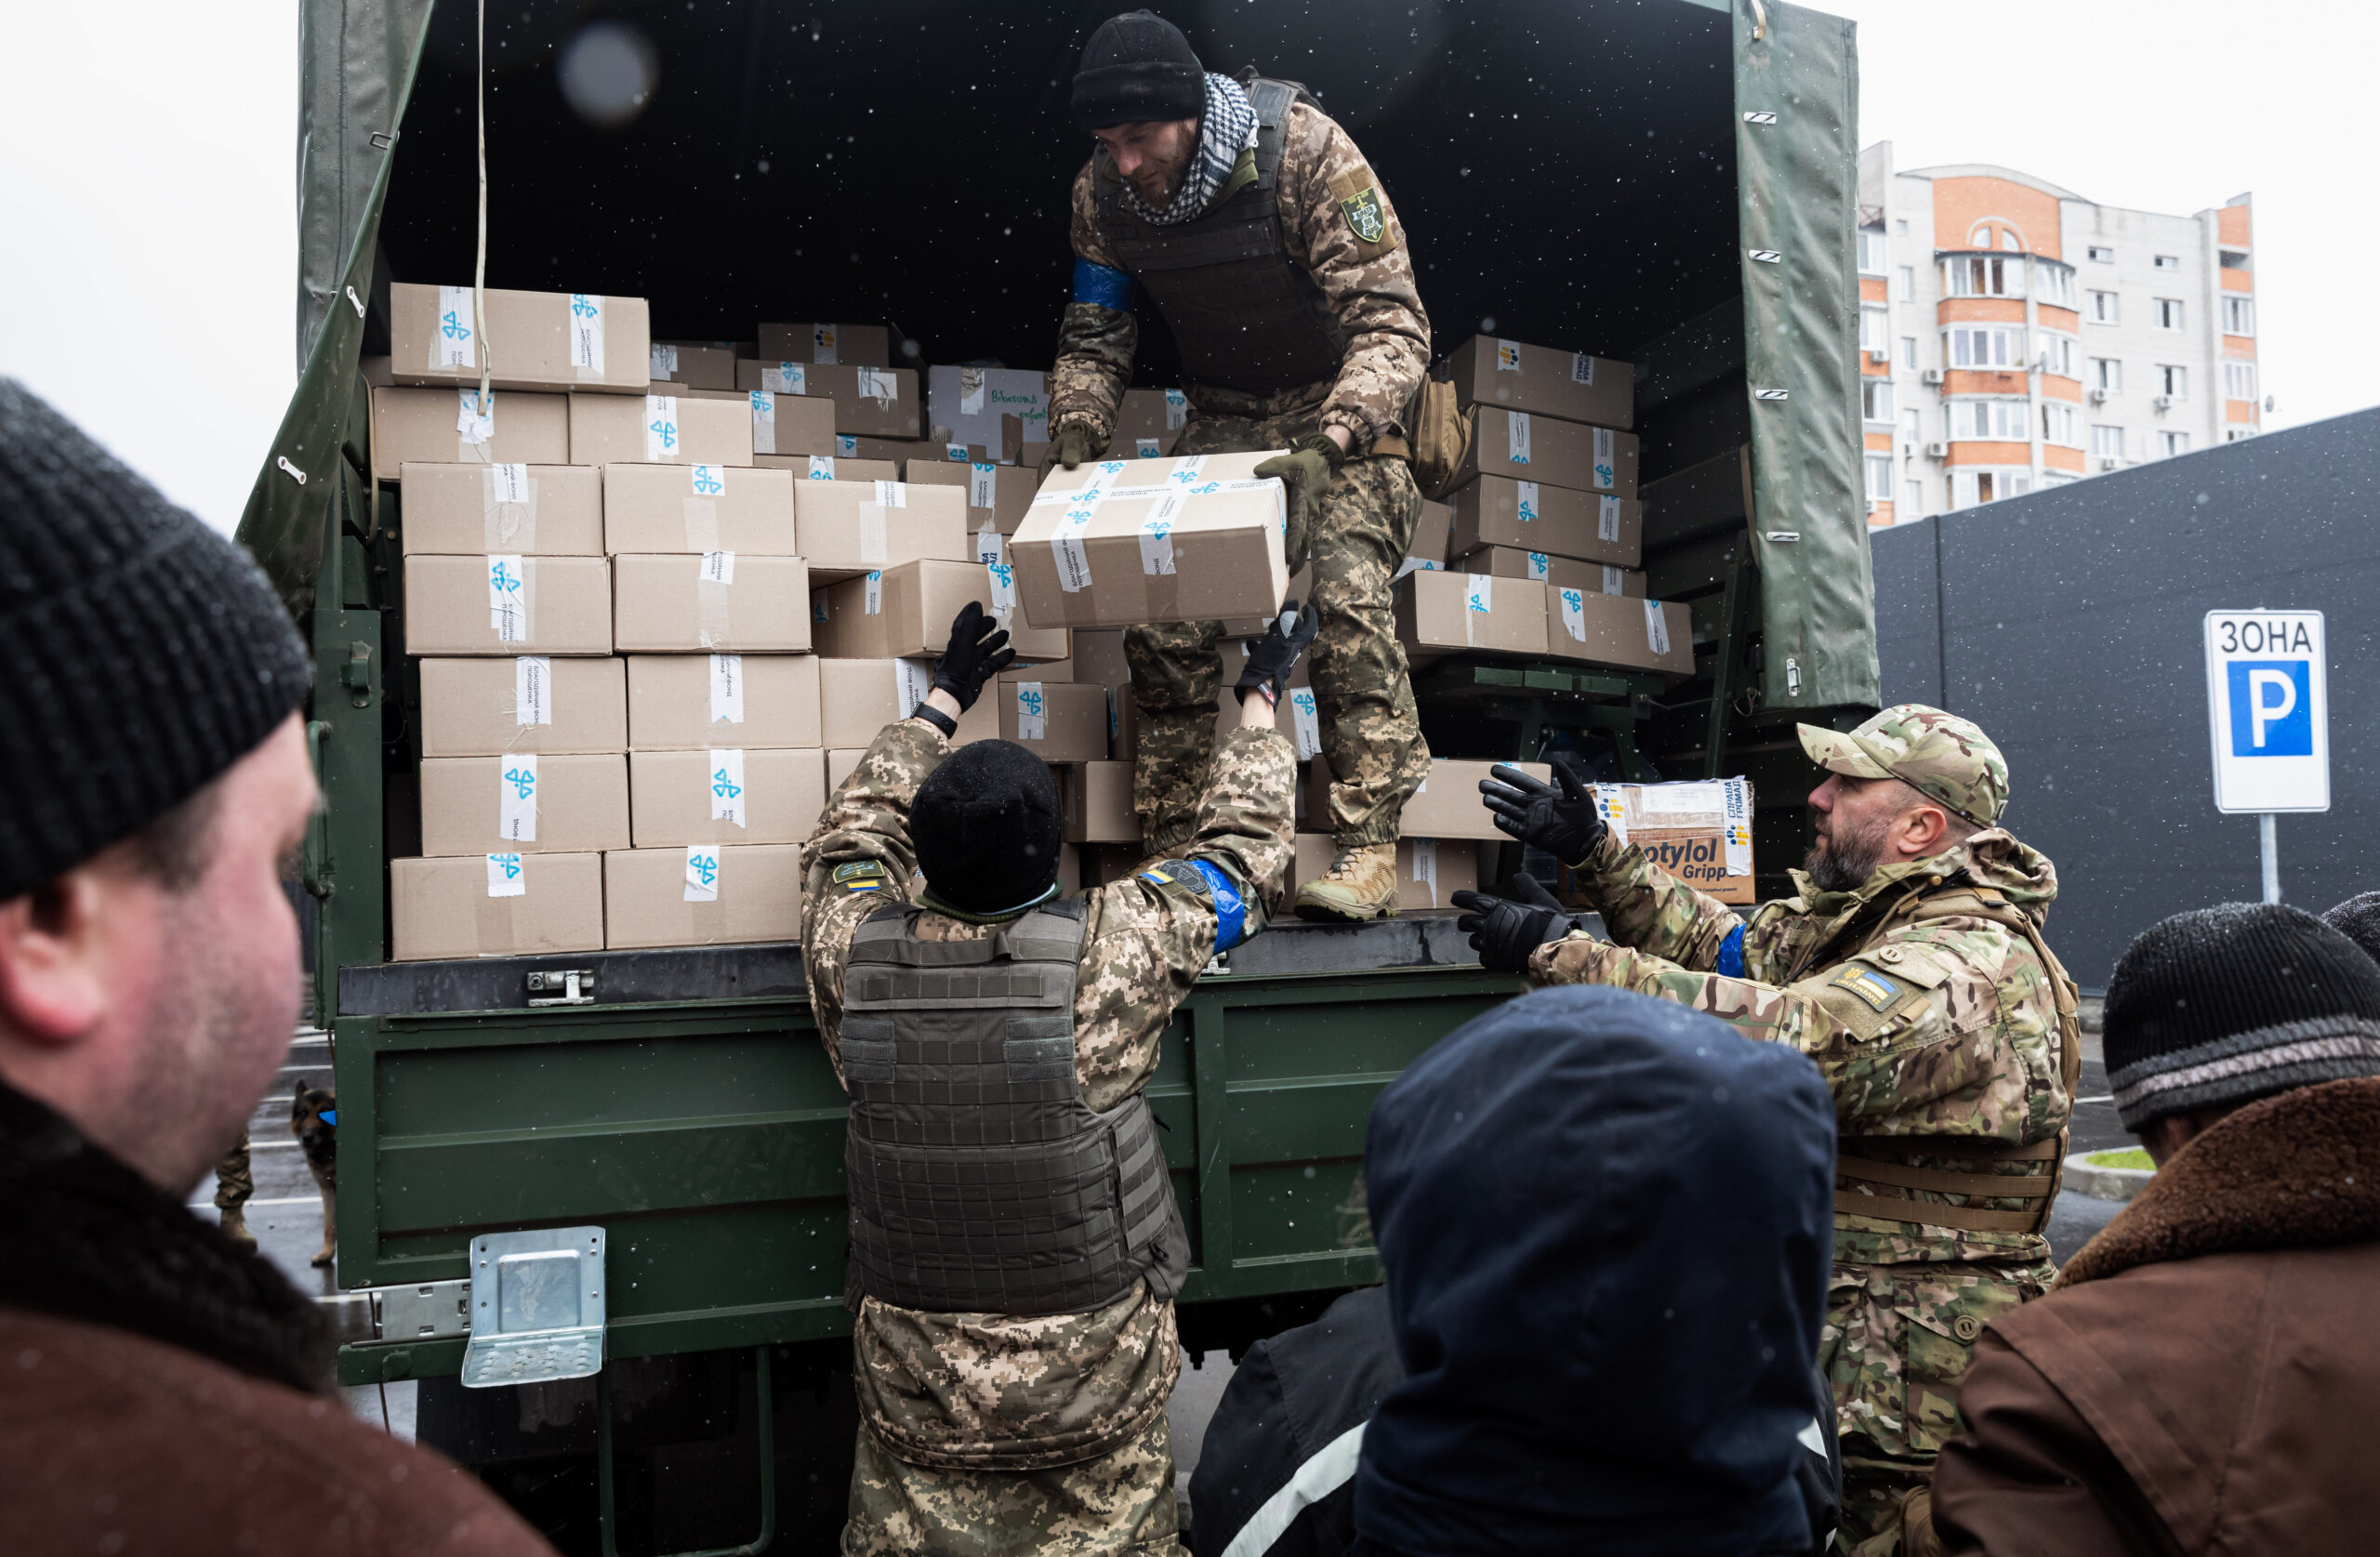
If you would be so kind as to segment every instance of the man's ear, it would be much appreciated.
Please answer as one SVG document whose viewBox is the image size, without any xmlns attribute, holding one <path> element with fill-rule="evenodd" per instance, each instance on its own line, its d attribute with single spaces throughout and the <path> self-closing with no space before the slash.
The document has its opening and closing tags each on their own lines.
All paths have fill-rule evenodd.
<svg viewBox="0 0 2380 1557">
<path fill-rule="evenodd" d="M 0 1027 L 35 1044 L 69 1044 L 97 1024 L 107 1009 L 107 982 L 101 941 L 102 885 L 87 863 L 0 905 Z"/>
</svg>

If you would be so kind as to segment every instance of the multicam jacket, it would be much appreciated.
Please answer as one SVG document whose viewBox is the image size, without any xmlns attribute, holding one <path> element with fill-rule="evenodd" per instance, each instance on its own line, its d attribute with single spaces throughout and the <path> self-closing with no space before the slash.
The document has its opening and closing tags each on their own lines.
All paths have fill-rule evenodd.
<svg viewBox="0 0 2380 1557">
<path fill-rule="evenodd" d="M 1816 1061 L 1834 1095 L 1846 1155 L 1890 1156 L 1904 1181 L 1977 1172 L 2039 1177 L 2069 1117 L 2071 1073 L 2061 1037 L 2061 1013 L 2072 1011 L 2072 983 L 2012 921 L 2020 914 L 2036 930 L 2057 891 L 2050 861 L 1996 827 L 1931 858 L 1880 867 L 1856 891 L 1819 892 L 1796 870 L 1797 896 L 1763 904 L 1744 922 L 1726 904 L 1676 882 L 1635 848 L 1606 836 L 1580 876 L 1617 945 L 1577 933 L 1537 949 L 1528 968 L 1537 983 L 1602 983 L 1674 999 L 1721 1018 L 1750 1038 L 1788 1043 Z M 1837 1258 L 1850 1263 L 1881 1264 L 1962 1260 L 2031 1261 L 2048 1257 L 2041 1233 L 1847 1214 L 1838 1193 Z M 1939 1193 L 1914 1184 L 1862 1186 L 1859 1192 L 1978 1214 L 1936 1211 L 1957 1221 L 2024 1221 L 2042 1200 Z M 1739 965 L 1727 944 L 1740 924 Z"/>
<path fill-rule="evenodd" d="M 1139 1432 L 1164 1406 L 1180 1367 L 1173 1307 L 1142 1287 L 1100 1311 L 1039 1317 L 913 1312 L 866 1299 L 854 1322 L 854 1374 L 863 1418 L 880 1443 L 905 1461 L 954 1467 L 1023 1470 L 1088 1459 Z M 1087 1106 L 1104 1113 L 1141 1089 L 1157 1069 L 1161 1034 L 1211 957 L 1218 927 L 1210 898 L 1190 888 L 1138 875 L 1090 891 L 1075 1009 L 1078 1085 Z M 905 824 L 917 788 L 950 748 L 940 732 L 914 718 L 888 725 L 836 794 L 806 846 L 802 947 L 811 1001 L 827 1053 L 840 1070 L 840 993 L 853 933 L 866 917 L 893 901 L 907 901 L 916 856 Z M 1241 885 L 1251 935 L 1279 908 L 1292 848 L 1293 755 L 1276 732 L 1241 730 L 1218 744 L 1190 856 L 1214 863 Z M 923 939 L 981 939 L 998 929 L 925 912 L 916 929 Z"/>
<path fill-rule="evenodd" d="M 1183 386 L 1187 398 L 1204 414 L 1263 418 L 1318 409 L 1318 423 L 1346 428 L 1355 455 L 1367 456 L 1381 436 L 1403 437 L 1405 409 L 1429 367 L 1431 336 L 1401 224 L 1360 151 L 1343 129 L 1316 107 L 1300 101 L 1288 112 L 1278 187 L 1282 234 L 1291 259 L 1308 271 L 1347 337 L 1346 353 L 1335 381 L 1258 396 L 1193 383 Z M 1053 372 L 1050 423 L 1052 433 L 1068 420 L 1088 421 L 1101 440 L 1110 437 L 1121 394 L 1131 380 L 1139 327 L 1133 313 L 1078 300 L 1065 310 Z M 1124 269 L 1102 239 L 1095 179 L 1115 177 L 1102 152 L 1081 168 L 1072 189 L 1072 243 L 1078 257 L 1111 270 Z M 1386 236 L 1368 244 L 1342 203 L 1349 191 L 1373 191 Z"/>
</svg>

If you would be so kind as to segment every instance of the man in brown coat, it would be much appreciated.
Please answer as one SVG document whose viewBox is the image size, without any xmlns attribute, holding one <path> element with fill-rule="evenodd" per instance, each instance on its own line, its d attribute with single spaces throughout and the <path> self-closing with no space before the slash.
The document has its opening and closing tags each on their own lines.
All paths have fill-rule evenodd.
<svg viewBox="0 0 2380 1557">
<path fill-rule="evenodd" d="M 0 1553 L 305 1553 L 524 1557 L 550 1550 L 476 1480 L 348 1415 L 331 1389 L 332 1342 L 319 1309 L 269 1264 L 185 1207 L 192 1192 L 236 1138 L 285 1052 L 299 1002 L 298 928 L 280 881 L 317 801 L 298 713 L 312 680 L 306 653 L 262 574 L 231 544 L 179 510 L 14 381 L 0 379 Z"/>
<path fill-rule="evenodd" d="M 2051 1293 L 1995 1320 L 1977 1340 L 1958 1403 L 1965 1432 L 1943 1449 L 1932 1483 L 1934 1524 L 1946 1551 L 2056 1557 L 2213 1552 L 2308 1553 L 2371 1550 L 2379 1530 L 2380 1346 L 2373 1323 L 2380 1283 L 2380 967 L 2347 938 L 2301 911 L 2278 905 L 2228 904 L 2177 916 L 2149 930 L 2127 950 L 2109 983 L 2104 1031 L 2110 1086 L 2122 1117 L 2159 1166 L 2151 1184 L 2067 1265 Z"/>
</svg>

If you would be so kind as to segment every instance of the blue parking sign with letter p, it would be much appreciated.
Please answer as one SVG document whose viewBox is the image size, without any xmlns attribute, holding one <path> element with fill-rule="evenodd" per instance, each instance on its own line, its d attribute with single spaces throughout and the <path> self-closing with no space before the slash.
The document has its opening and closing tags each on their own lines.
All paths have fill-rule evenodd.
<svg viewBox="0 0 2380 1557">
<path fill-rule="evenodd" d="M 2226 814 L 2325 811 L 2330 809 L 2327 666 L 2323 615 L 2319 610 L 2263 609 L 2207 612 L 2203 626 L 2215 803 Z"/>
<path fill-rule="evenodd" d="M 2229 661 L 2227 666 L 2231 755 L 2238 758 L 2307 757 L 2314 751 L 2313 706 L 2310 661 L 2302 660 Z"/>
</svg>

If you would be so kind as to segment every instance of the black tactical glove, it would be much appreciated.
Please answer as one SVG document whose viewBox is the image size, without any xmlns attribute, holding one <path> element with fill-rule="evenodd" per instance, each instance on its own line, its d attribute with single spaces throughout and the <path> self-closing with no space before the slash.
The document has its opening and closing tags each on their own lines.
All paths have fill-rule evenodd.
<svg viewBox="0 0 2380 1557">
<path fill-rule="evenodd" d="M 998 627 L 996 620 L 985 614 L 980 602 L 971 600 L 956 616 L 945 651 L 936 663 L 932 687 L 948 692 L 957 700 L 962 712 L 972 706 L 985 682 L 1012 664 L 1015 658 L 1006 629 Z"/>
<path fill-rule="evenodd" d="M 1040 477 L 1046 481 L 1051 470 L 1060 466 L 1069 470 L 1077 469 L 1084 461 L 1102 457 L 1107 446 L 1106 440 L 1095 438 L 1090 422 L 1071 420 L 1060 425 L 1054 440 L 1046 450 L 1039 469 Z"/>
<path fill-rule="evenodd" d="M 1498 828 L 1523 842 L 1544 849 L 1563 864 L 1579 867 L 1600 842 L 1606 829 L 1593 793 L 1562 764 L 1553 766 L 1557 786 L 1543 783 L 1509 765 L 1500 764 L 1491 769 L 1491 777 L 1479 782 L 1478 787 Z"/>
<path fill-rule="evenodd" d="M 1466 932 L 1485 969 L 1511 972 L 1526 972 L 1530 955 L 1540 945 L 1567 936 L 1574 922 L 1545 888 L 1532 877 L 1522 873 L 1514 878 L 1519 898 L 1508 899 L 1464 890 L 1452 894 L 1452 904 L 1468 911 L 1456 919 L 1457 930 Z"/>
<path fill-rule="evenodd" d="M 1256 478 L 1278 477 L 1285 482 L 1287 501 L 1285 554 L 1289 571 L 1294 573 L 1305 563 L 1314 522 L 1323 495 L 1345 456 L 1334 441 L 1317 431 L 1292 441 L 1289 452 L 1260 463 L 1252 471 Z"/>
<path fill-rule="evenodd" d="M 1263 638 L 1248 642 L 1246 663 L 1235 689 L 1241 694 L 1261 691 L 1275 706 L 1285 693 L 1287 680 L 1295 664 L 1318 633 L 1318 619 L 1315 607 L 1309 602 L 1301 613 L 1298 602 L 1290 599 Z"/>
</svg>

